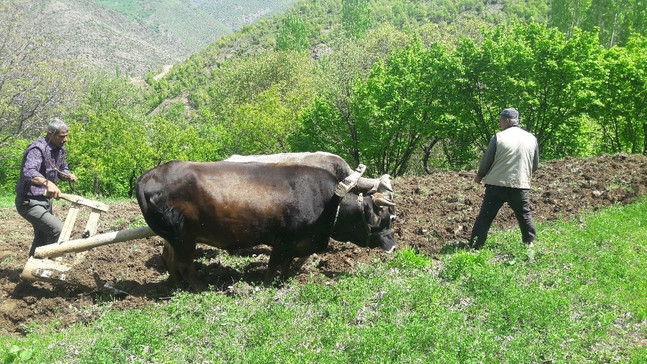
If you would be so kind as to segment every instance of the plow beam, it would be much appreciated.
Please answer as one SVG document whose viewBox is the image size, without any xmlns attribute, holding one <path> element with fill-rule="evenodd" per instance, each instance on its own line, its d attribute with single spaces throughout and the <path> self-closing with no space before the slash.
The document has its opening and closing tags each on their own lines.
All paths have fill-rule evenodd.
<svg viewBox="0 0 647 364">
<path fill-rule="evenodd" d="M 39 247 L 35 251 L 34 255 L 36 258 L 57 257 L 69 253 L 85 251 L 97 247 L 137 239 L 145 238 L 157 235 L 147 226 L 137 228 L 95 235 L 88 238 L 71 240 L 60 243 L 51 244 Z"/>
</svg>

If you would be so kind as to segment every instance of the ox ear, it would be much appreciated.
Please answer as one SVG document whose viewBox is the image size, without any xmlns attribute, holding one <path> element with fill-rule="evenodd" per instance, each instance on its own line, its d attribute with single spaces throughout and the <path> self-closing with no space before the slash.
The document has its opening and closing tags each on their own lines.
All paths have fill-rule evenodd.
<svg viewBox="0 0 647 364">
<path fill-rule="evenodd" d="M 387 196 L 379 192 L 372 195 L 373 201 L 377 206 L 382 207 L 390 207 L 395 206 L 395 202 L 394 204 Z"/>
</svg>

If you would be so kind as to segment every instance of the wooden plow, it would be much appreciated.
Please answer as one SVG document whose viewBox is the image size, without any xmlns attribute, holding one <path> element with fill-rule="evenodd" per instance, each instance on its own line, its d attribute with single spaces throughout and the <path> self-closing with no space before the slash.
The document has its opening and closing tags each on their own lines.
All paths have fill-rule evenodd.
<svg viewBox="0 0 647 364">
<path fill-rule="evenodd" d="M 61 198 L 73 203 L 67 214 L 62 231 L 56 243 L 39 247 L 35 250 L 34 257 L 30 257 L 24 267 L 20 277 L 27 280 L 34 280 L 55 283 L 65 283 L 76 284 L 67 273 L 72 267 L 62 263 L 59 259 L 53 260 L 68 253 L 80 253 L 75 257 L 73 265 L 82 260 L 86 252 L 95 247 L 144 238 L 157 235 L 147 226 L 96 235 L 101 213 L 108 211 L 108 205 L 97 201 L 90 200 L 80 196 L 67 194 L 61 194 Z M 90 212 L 82 238 L 70 240 L 81 207 L 90 207 Z M 121 294 L 127 293 L 105 284 L 99 289 L 106 289 Z"/>
</svg>

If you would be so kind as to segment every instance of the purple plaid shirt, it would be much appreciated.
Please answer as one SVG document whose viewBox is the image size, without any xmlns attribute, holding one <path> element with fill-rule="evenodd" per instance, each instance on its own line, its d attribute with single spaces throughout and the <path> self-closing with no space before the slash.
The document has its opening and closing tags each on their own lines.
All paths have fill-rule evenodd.
<svg viewBox="0 0 647 364">
<path fill-rule="evenodd" d="M 43 196 L 46 190 L 45 187 L 38 186 L 31 184 L 31 179 L 35 177 L 43 177 L 56 184 L 58 183 L 59 173 L 70 174 L 69 168 L 66 162 L 66 152 L 64 147 L 58 147 L 46 141 L 45 138 L 39 138 L 26 148 L 22 160 L 20 176 L 16 186 L 16 194 L 19 196 Z"/>
</svg>

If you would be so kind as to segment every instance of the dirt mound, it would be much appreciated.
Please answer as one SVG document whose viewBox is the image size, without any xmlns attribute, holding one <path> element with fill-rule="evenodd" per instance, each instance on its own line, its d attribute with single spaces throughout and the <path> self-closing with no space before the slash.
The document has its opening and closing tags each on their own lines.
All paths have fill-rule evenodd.
<svg viewBox="0 0 647 364">
<path fill-rule="evenodd" d="M 167 275 L 160 257 L 162 242 L 157 236 L 102 247 L 83 253 L 69 254 L 60 260 L 73 267 L 68 274 L 85 286 L 20 281 L 19 275 L 25 263 L 33 236 L 31 226 L 12 209 L 0 209 L 0 333 L 23 334 L 27 324 L 57 319 L 63 326 L 78 322 L 88 322 L 96 317 L 96 304 L 110 302 L 115 309 L 135 308 L 165 299 L 173 294 L 173 288 L 166 283 Z M 586 159 L 572 158 L 543 164 L 534 177 L 531 198 L 534 217 L 539 222 L 552 220 L 614 204 L 628 204 L 647 192 L 647 157 L 639 155 L 615 155 Z M 438 254 L 444 247 L 468 238 L 482 199 L 483 188 L 472 183 L 474 171 L 436 173 L 430 176 L 397 178 L 393 182 L 397 207 L 396 237 L 401 247 L 408 247 L 425 254 Z M 255 284 L 262 281 L 270 249 L 264 246 L 228 253 L 201 244 L 195 255 L 199 276 L 213 289 L 228 293 L 243 289 L 236 282 L 242 281 Z M 338 274 L 351 271 L 357 264 L 390 259 L 384 252 L 332 241 L 326 251 L 295 262 L 294 276 L 297 281 L 334 279 Z M 134 202 L 110 204 L 110 211 L 102 215 L 99 233 L 126 229 L 143 221 L 138 205 Z M 249 257 L 249 263 L 237 269 L 219 264 L 223 254 L 233 254 Z M 516 221 L 510 209 L 504 206 L 494 223 L 501 228 L 516 228 Z M 70 203 L 56 203 L 55 213 L 64 219 Z M 121 297 L 110 286 L 128 292 L 129 296 Z M 80 228 L 73 232 L 73 238 L 83 234 Z M 79 220 L 85 218 L 81 212 Z"/>
</svg>

